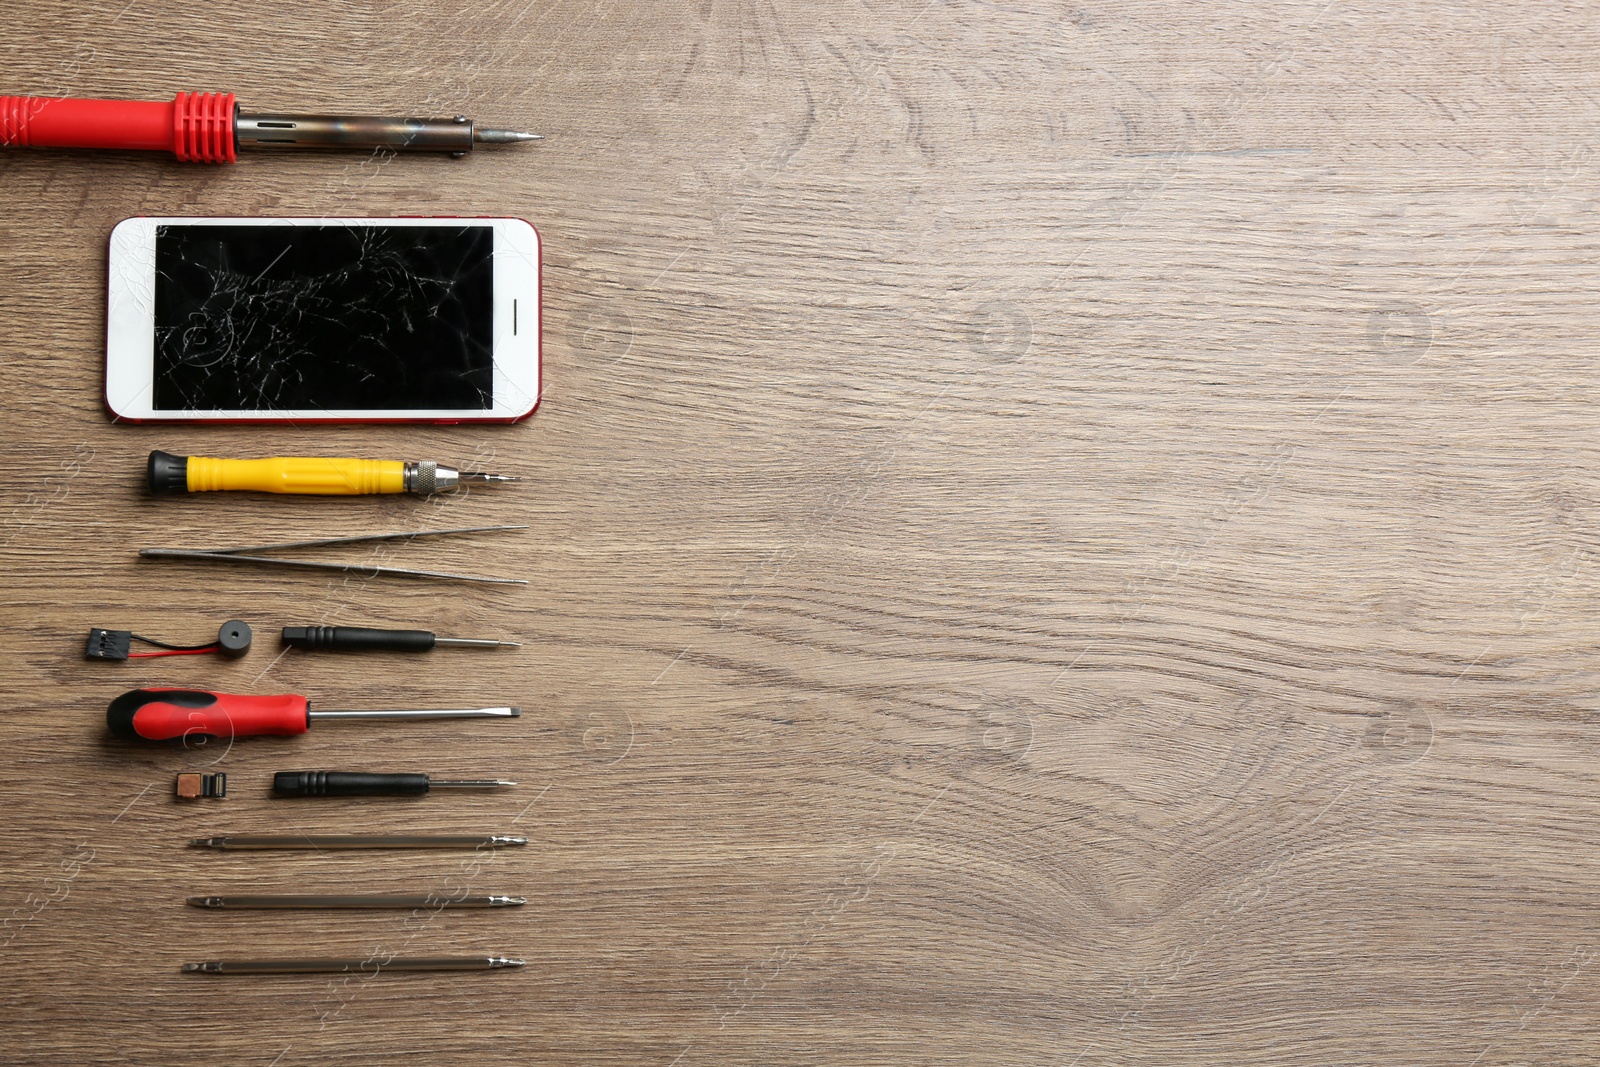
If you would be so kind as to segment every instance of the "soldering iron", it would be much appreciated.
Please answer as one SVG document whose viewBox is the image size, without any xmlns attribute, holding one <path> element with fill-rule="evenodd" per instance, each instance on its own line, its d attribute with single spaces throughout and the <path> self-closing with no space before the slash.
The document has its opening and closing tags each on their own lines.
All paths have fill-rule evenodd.
<svg viewBox="0 0 1600 1067">
<path fill-rule="evenodd" d="M 384 149 L 398 151 L 444 151 L 460 158 L 480 144 L 509 144 L 542 139 L 540 135 L 497 129 L 480 129 L 467 117 L 458 115 L 448 119 L 240 112 L 232 93 L 180 93 L 170 102 L 129 101 L 59 97 L 0 96 L 0 145 L 11 147 L 89 148 L 173 151 L 179 160 L 213 163 L 234 163 L 239 149 L 292 149 L 313 148 Z"/>
</svg>

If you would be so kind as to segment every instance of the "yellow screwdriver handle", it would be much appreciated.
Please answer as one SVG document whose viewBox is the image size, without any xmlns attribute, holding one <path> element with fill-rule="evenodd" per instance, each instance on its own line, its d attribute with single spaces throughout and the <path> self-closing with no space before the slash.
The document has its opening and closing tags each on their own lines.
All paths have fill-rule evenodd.
<svg viewBox="0 0 1600 1067">
<path fill-rule="evenodd" d="M 283 457 L 253 460 L 239 460 L 192 456 L 187 458 L 187 491 L 242 490 L 286 494 L 353 495 L 405 492 L 404 462 L 340 458 Z"/>
</svg>

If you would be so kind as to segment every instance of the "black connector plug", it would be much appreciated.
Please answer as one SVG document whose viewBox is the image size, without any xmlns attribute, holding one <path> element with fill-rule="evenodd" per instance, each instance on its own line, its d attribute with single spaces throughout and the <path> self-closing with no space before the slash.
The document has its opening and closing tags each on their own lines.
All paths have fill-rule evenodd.
<svg viewBox="0 0 1600 1067">
<path fill-rule="evenodd" d="M 127 660 L 130 654 L 132 635 L 130 631 L 92 628 L 89 632 L 85 653 L 87 659 L 116 660 Z"/>
</svg>

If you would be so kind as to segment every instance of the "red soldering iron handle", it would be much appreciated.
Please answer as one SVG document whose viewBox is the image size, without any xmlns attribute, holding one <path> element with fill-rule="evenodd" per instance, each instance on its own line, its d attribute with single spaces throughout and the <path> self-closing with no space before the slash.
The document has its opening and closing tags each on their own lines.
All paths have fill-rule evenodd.
<svg viewBox="0 0 1600 1067">
<path fill-rule="evenodd" d="M 208 737 L 224 738 L 263 735 L 292 735 L 306 732 L 310 723 L 308 698 L 297 695 L 248 696 L 198 690 L 150 688 L 128 691 L 111 702 L 107 712 L 107 724 L 113 735 L 130 740 L 164 741 Z"/>
<path fill-rule="evenodd" d="M 17 96 L 0 96 L 0 145 L 11 147 L 42 147 L 171 150 L 180 160 L 215 163 L 236 161 L 235 100 L 233 94 L 178 94 L 172 102 L 153 102 Z"/>
</svg>

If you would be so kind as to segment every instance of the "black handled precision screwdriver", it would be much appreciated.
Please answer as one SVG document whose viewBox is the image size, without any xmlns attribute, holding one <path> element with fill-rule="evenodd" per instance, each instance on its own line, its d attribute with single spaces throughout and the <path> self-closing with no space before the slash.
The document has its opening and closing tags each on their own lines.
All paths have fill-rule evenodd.
<svg viewBox="0 0 1600 1067">
<path fill-rule="evenodd" d="M 438 637 L 430 631 L 333 626 L 283 627 L 281 640 L 284 645 L 310 651 L 379 651 L 426 652 L 438 647 L 490 648 L 501 647 L 520 647 L 520 643 L 488 639 Z"/>
<path fill-rule="evenodd" d="M 274 773 L 273 794 L 282 797 L 421 796 L 434 789 L 489 790 L 517 785 L 514 781 L 495 779 L 465 780 L 433 780 L 425 773 L 376 773 L 329 771 L 282 771 Z"/>
</svg>

